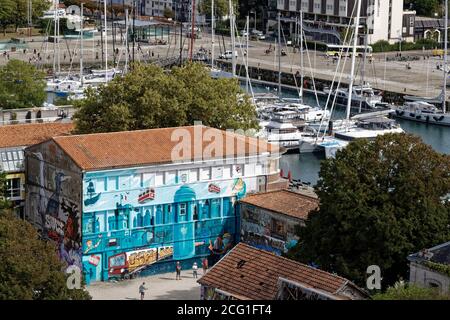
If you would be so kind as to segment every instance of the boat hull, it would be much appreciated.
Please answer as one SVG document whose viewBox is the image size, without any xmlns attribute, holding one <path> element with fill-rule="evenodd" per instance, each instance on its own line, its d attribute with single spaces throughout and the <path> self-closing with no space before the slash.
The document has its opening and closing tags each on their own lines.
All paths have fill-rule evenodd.
<svg viewBox="0 0 450 320">
<path fill-rule="evenodd" d="M 412 113 L 407 110 L 397 110 L 390 113 L 391 117 L 422 123 L 434 125 L 446 126 L 450 127 L 450 114 L 418 114 Z"/>
</svg>

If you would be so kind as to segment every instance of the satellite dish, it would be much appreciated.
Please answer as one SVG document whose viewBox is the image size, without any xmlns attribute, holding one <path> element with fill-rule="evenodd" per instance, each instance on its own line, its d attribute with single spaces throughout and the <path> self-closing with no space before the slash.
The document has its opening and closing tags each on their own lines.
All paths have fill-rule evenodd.
<svg viewBox="0 0 450 320">
<path fill-rule="evenodd" d="M 79 6 L 75 5 L 73 5 L 69 6 L 66 10 L 66 13 L 70 15 L 76 15 L 80 16 L 81 14 L 81 10 Z"/>
<path fill-rule="evenodd" d="M 74 5 L 70 5 L 66 10 L 67 16 L 67 28 L 70 30 L 80 30 L 81 28 L 81 10 L 78 6 Z"/>
</svg>

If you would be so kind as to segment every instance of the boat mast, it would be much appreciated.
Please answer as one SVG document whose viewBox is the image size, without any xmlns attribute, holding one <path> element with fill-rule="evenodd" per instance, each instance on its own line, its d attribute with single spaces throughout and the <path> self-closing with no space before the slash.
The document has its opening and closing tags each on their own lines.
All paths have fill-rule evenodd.
<svg viewBox="0 0 450 320">
<path fill-rule="evenodd" d="M 247 15 L 246 24 L 246 58 L 246 71 L 247 69 L 246 76 L 246 92 L 248 92 L 250 81 L 248 69 L 248 65 L 249 47 L 249 26 L 250 20 L 249 15 Z"/>
<path fill-rule="evenodd" d="M 448 44 L 448 0 L 445 0 L 445 19 L 444 26 L 445 30 L 444 35 L 444 74 L 443 95 L 443 112 L 446 113 L 446 94 L 447 88 L 446 90 L 447 84 L 447 79 L 448 75 L 447 70 L 447 64 Z"/>
<path fill-rule="evenodd" d="M 194 40 L 196 35 L 195 28 L 195 0 L 192 0 L 192 8 L 191 19 L 192 17 L 191 24 L 191 31 L 190 35 L 191 37 L 190 41 L 189 56 L 189 60 L 192 62 L 194 46 Z"/>
<path fill-rule="evenodd" d="M 303 12 L 301 9 L 300 14 L 300 44 L 299 46 L 300 50 L 300 54 L 301 74 L 300 93 L 300 101 L 303 102 L 303 92 L 304 72 L 304 65 L 303 46 Z"/>
<path fill-rule="evenodd" d="M 81 84 L 83 87 L 84 82 L 83 75 L 83 42 L 84 22 L 84 3 L 81 3 L 81 18 L 80 37 L 80 78 Z"/>
<path fill-rule="evenodd" d="M 231 47 L 232 59 L 232 76 L 235 77 L 236 73 L 236 66 L 235 47 L 235 23 L 234 10 L 232 2 L 232 0 L 229 0 L 230 23 L 231 39 L 231 43 L 232 49 Z"/>
<path fill-rule="evenodd" d="M 125 57 L 125 64 L 124 73 L 125 75 L 128 71 L 129 55 L 129 47 L 128 38 L 129 28 L 128 30 L 129 24 L 129 17 L 128 8 L 126 8 L 125 11 L 125 26 L 126 24 L 125 31 L 125 48 L 126 52 Z"/>
<path fill-rule="evenodd" d="M 278 12 L 278 96 L 281 97 L 281 12 Z"/>
<path fill-rule="evenodd" d="M 353 51 L 352 56 L 352 63 L 351 67 L 350 80 L 348 96 L 348 100 L 346 112 L 346 119 L 348 120 L 350 119 L 350 115 L 352 102 L 352 94 L 353 86 L 355 78 L 354 76 L 355 70 L 356 58 L 357 50 L 356 50 L 358 42 L 358 35 L 360 19 L 361 1 L 362 0 L 357 0 L 356 6 L 357 4 L 356 17 L 354 27 Z"/>
<path fill-rule="evenodd" d="M 212 39 L 211 44 L 211 65 L 213 69 L 214 67 L 214 54 L 215 36 L 215 25 L 214 6 L 214 0 L 212 0 L 211 9 L 211 35 Z"/>
<path fill-rule="evenodd" d="M 361 97 L 359 107 L 359 113 L 363 112 L 362 111 L 362 97 L 364 96 L 363 93 L 363 89 L 365 85 L 365 74 L 366 60 L 366 56 L 368 45 L 367 36 L 367 32 L 366 30 L 364 37 L 365 47 L 363 57 L 363 64 L 361 72 Z"/>
<path fill-rule="evenodd" d="M 107 40 L 107 2 L 108 1 L 104 0 L 104 23 L 105 41 L 105 82 L 108 82 L 108 76 L 107 72 L 108 66 L 108 59 Z"/>
<path fill-rule="evenodd" d="M 56 50 L 57 32 L 57 0 L 55 0 L 53 1 L 54 9 L 54 27 L 53 52 L 53 79 L 55 79 L 56 75 Z"/>
</svg>

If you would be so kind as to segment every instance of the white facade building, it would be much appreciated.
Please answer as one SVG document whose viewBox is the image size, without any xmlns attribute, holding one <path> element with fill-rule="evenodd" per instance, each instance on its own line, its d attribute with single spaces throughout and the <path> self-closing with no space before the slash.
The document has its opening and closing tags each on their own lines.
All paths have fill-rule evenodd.
<svg viewBox="0 0 450 320">
<path fill-rule="evenodd" d="M 317 29 L 312 33 L 316 33 L 313 40 L 325 42 L 337 42 L 341 41 L 339 33 L 352 21 L 351 18 L 355 16 L 355 7 L 358 0 L 277 0 L 277 9 L 282 12 L 282 21 L 287 22 L 294 23 L 293 18 L 299 15 L 300 11 L 303 11 L 305 26 Z M 361 25 L 367 28 L 368 32 L 367 39 L 369 45 L 381 40 L 385 40 L 394 43 L 401 41 L 413 41 L 414 37 L 414 25 L 415 11 L 403 11 L 403 0 L 362 0 L 361 13 Z M 362 45 L 364 36 L 361 35 L 360 42 Z M 332 39 L 334 37 L 340 40 Z"/>
</svg>

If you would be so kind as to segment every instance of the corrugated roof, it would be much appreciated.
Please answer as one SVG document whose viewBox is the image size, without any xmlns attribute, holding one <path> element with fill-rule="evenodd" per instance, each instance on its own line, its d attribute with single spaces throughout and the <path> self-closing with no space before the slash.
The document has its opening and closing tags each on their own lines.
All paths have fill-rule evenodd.
<svg viewBox="0 0 450 320">
<path fill-rule="evenodd" d="M 23 147 L 40 143 L 53 137 L 68 134 L 74 127 L 72 123 L 42 123 L 24 124 L 0 126 L 0 148 Z"/>
<path fill-rule="evenodd" d="M 274 300 L 278 289 L 278 280 L 280 277 L 300 284 L 309 288 L 323 291 L 329 294 L 337 295 L 340 298 L 349 298 L 344 296 L 339 296 L 339 291 L 348 283 L 352 284 L 346 279 L 283 257 L 278 256 L 263 250 L 260 250 L 243 243 L 239 243 L 222 259 L 207 272 L 198 282 L 203 285 L 213 287 L 231 294 L 231 295 L 245 297 L 252 300 Z"/>
<path fill-rule="evenodd" d="M 286 190 L 279 190 L 265 193 L 259 193 L 247 196 L 240 201 L 244 203 L 249 204 L 272 211 L 298 218 L 306 220 L 310 212 L 319 206 L 319 202 L 317 199 L 294 192 Z"/>
<path fill-rule="evenodd" d="M 203 126 L 189 127 L 167 128 L 120 132 L 57 137 L 53 139 L 73 160 L 82 170 L 88 170 L 135 166 L 168 163 L 173 163 L 172 152 L 176 151 L 176 146 L 184 143 L 191 148 L 190 154 L 180 154 L 181 161 L 191 161 L 195 159 L 201 159 L 201 150 L 207 151 L 207 146 L 213 143 L 207 139 L 207 135 L 223 138 L 222 156 L 218 154 L 219 150 L 211 152 L 211 156 L 206 156 L 202 159 L 217 159 L 225 157 L 256 155 L 265 152 L 273 152 L 279 150 L 276 146 L 268 143 L 264 140 L 253 138 Z M 197 131 L 203 138 L 203 148 L 198 148 L 194 148 L 194 142 L 198 140 L 194 138 Z M 234 142 L 234 150 L 227 146 L 226 141 Z M 194 157 L 194 151 L 200 149 L 200 153 Z M 237 149 L 239 145 L 244 145 L 244 148 Z M 178 136 L 176 135 L 183 135 L 183 139 Z M 197 142 L 199 147 L 201 142 Z"/>
</svg>

